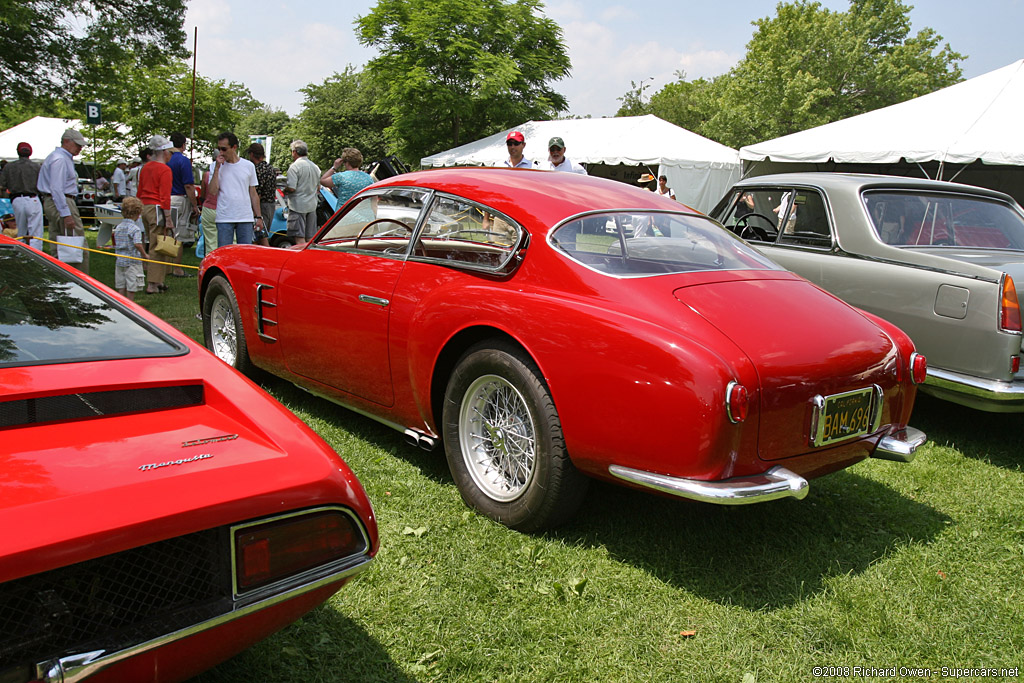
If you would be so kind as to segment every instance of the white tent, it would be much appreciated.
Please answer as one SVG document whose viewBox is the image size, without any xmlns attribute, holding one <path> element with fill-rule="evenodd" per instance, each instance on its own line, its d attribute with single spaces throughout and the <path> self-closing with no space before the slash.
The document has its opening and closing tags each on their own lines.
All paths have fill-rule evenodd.
<svg viewBox="0 0 1024 683">
<path fill-rule="evenodd" d="M 515 130 L 523 133 L 527 144 L 524 155 L 540 164 L 547 161 L 547 140 L 556 136 L 563 138 L 568 159 L 587 165 L 591 174 L 633 182 L 643 173 L 666 176 L 679 201 L 699 210 L 708 211 L 740 176 L 740 162 L 736 151 L 651 115 L 632 117 L 531 121 L 480 140 L 421 159 L 421 165 L 427 167 L 463 165 L 499 166 L 508 155 L 505 142 L 508 132 Z"/>
<path fill-rule="evenodd" d="M 32 159 L 41 162 L 60 144 L 63 132 L 69 127 L 82 130 L 82 121 L 75 119 L 66 119 L 37 116 L 0 133 L 0 159 L 14 160 L 18 158 L 17 151 L 17 145 L 21 142 L 28 142 L 32 147 Z"/>
<path fill-rule="evenodd" d="M 809 164 L 901 164 L 910 170 L 950 179 L 969 165 L 1001 165 L 1004 178 L 1010 167 L 1024 167 L 1024 127 L 1021 122 L 1024 105 L 1024 59 L 1007 66 L 929 94 L 891 106 L 775 139 L 741 148 L 740 156 L 748 170 L 753 166 L 756 174 L 810 169 Z"/>
</svg>

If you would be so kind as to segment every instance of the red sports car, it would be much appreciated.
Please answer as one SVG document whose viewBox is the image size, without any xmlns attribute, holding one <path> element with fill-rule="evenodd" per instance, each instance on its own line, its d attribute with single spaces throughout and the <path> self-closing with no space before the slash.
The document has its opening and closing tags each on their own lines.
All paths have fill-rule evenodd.
<svg viewBox="0 0 1024 683">
<path fill-rule="evenodd" d="M 925 436 L 907 424 L 926 363 L 900 329 L 844 303 L 768 260 L 710 219 L 661 196 L 612 181 L 555 172 L 472 168 L 411 173 L 379 181 L 348 201 L 304 248 L 285 251 L 240 245 L 219 248 L 204 260 L 199 283 L 207 345 L 223 360 L 246 373 L 258 368 L 291 380 L 305 389 L 395 427 L 425 449 L 442 440 L 454 480 L 467 504 L 511 527 L 530 531 L 559 523 L 576 511 L 589 481 L 585 475 L 708 502 L 736 504 L 807 495 L 807 479 L 838 470 L 870 456 L 909 461 Z"/>
<path fill-rule="evenodd" d="M 191 677 L 283 627 L 322 602 L 370 563 L 379 546 L 372 507 L 353 473 L 325 442 L 271 397 L 176 330 L 86 276 L 4 236 L 0 239 L 0 681 L 177 681 Z"/>
</svg>

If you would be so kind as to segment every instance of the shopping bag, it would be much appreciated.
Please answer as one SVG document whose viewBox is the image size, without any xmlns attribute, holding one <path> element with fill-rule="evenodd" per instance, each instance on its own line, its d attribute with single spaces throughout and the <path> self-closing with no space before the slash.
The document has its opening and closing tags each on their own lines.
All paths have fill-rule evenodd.
<svg viewBox="0 0 1024 683">
<path fill-rule="evenodd" d="M 173 236 L 165 235 L 158 235 L 153 249 L 154 252 L 165 256 L 176 257 L 179 252 L 180 244 Z"/>
<path fill-rule="evenodd" d="M 204 236 L 201 230 L 198 233 L 199 236 L 196 242 L 194 252 L 196 257 L 200 259 L 204 258 L 205 254 L 205 241 Z"/>
<path fill-rule="evenodd" d="M 58 259 L 64 263 L 73 264 L 82 263 L 84 259 L 84 250 L 86 239 L 84 236 L 75 236 L 59 235 L 55 237 L 58 244 L 57 250 Z"/>
</svg>

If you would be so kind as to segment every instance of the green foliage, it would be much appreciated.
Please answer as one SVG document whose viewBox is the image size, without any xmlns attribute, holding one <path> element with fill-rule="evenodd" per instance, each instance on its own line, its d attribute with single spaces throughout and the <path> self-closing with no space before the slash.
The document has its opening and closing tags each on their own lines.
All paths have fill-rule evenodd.
<svg viewBox="0 0 1024 683">
<path fill-rule="evenodd" d="M 273 136 L 273 141 L 268 162 L 282 172 L 292 161 L 288 146 L 295 137 L 294 131 L 296 123 L 285 111 L 262 105 L 251 112 L 243 118 L 234 130 L 240 141 L 240 147 L 244 150 L 251 135 L 264 135 Z"/>
<path fill-rule="evenodd" d="M 676 82 L 653 95 L 646 111 L 730 146 L 737 147 L 789 134 L 910 99 L 958 82 L 962 77 L 958 62 L 965 58 L 941 42 L 943 38 L 928 27 L 910 36 L 910 7 L 897 0 L 852 0 L 848 12 L 835 12 L 807 0 L 777 4 L 775 17 L 759 19 L 744 58 L 729 73 L 709 81 Z"/>
<path fill-rule="evenodd" d="M 16 2 L 5 2 L 0 20 L 0 101 L 27 100 L 41 96 L 66 96 L 68 83 L 75 83 L 100 60 L 116 64 L 131 62 L 147 67 L 157 65 L 172 57 L 185 56 L 183 24 L 186 4 L 184 0 L 135 0 L 126 3 L 113 0 L 20 0 Z"/>
<path fill-rule="evenodd" d="M 392 121 L 388 114 L 375 111 L 374 105 L 381 95 L 381 91 L 367 75 L 348 66 L 343 72 L 334 74 L 319 84 L 310 84 L 300 90 L 305 96 L 303 112 L 296 119 L 295 134 L 309 145 L 309 157 L 323 169 L 339 157 L 344 147 L 359 148 L 368 162 L 387 156 L 388 148 L 385 138 L 385 131 Z"/>
<path fill-rule="evenodd" d="M 549 82 L 568 76 L 571 66 L 558 24 L 543 15 L 543 4 L 538 0 L 380 0 L 371 12 L 356 21 L 360 43 L 379 48 L 381 54 L 367 64 L 367 71 L 382 88 L 375 110 L 391 114 L 392 122 L 387 131 L 389 142 L 404 158 L 415 163 L 424 156 L 532 119 L 547 119 L 566 109 L 566 99 L 549 86 Z"/>
</svg>

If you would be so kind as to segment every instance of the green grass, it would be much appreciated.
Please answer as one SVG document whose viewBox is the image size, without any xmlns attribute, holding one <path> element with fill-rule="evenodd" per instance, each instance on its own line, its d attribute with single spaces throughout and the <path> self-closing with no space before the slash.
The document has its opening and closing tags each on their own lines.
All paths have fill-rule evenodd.
<svg viewBox="0 0 1024 683">
<path fill-rule="evenodd" d="M 940 667 L 1019 667 L 1024 665 L 1024 483 L 1021 416 L 979 413 L 925 397 L 919 399 L 912 423 L 929 434 L 930 442 L 911 465 L 872 460 L 813 482 L 807 499 L 733 508 L 677 501 L 602 484 L 593 486 L 576 520 L 555 532 L 534 536 L 511 531 L 468 510 L 454 487 L 441 452 L 427 453 L 406 445 L 400 434 L 278 381 L 266 387 L 340 452 L 365 485 L 378 515 L 382 546 L 375 565 L 302 620 L 195 680 L 203 682 L 442 681 L 813 681 L 813 667 L 925 667 L 938 672 Z M 140 296 L 138 301 L 199 338 L 195 280 L 174 280 L 168 295 Z M 870 680 L 909 680 L 896 675 Z"/>
</svg>

